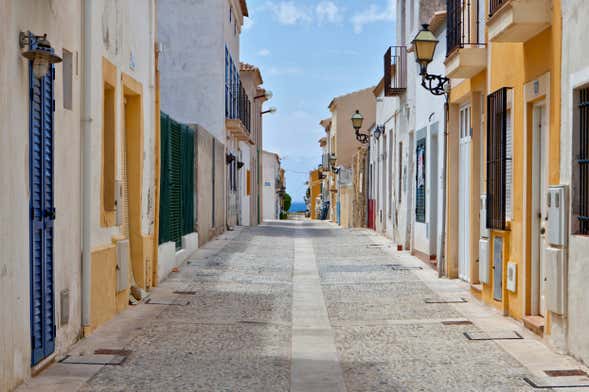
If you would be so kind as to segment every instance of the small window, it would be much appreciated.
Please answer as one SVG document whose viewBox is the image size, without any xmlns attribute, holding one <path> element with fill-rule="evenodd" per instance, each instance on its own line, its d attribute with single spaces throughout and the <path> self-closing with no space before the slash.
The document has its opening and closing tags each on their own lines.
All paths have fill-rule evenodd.
<svg viewBox="0 0 589 392">
<path fill-rule="evenodd" d="M 511 115 L 507 105 L 508 88 L 501 88 L 487 97 L 488 118 L 487 127 L 487 228 L 505 230 L 506 226 L 506 220 L 511 218 L 512 185 L 511 138 Z"/>
<path fill-rule="evenodd" d="M 63 61 L 62 67 L 63 73 L 63 108 L 67 110 L 72 110 L 73 106 L 73 93 L 72 89 L 73 79 L 73 54 L 64 48 L 62 53 Z"/>
<path fill-rule="evenodd" d="M 116 162 L 115 107 L 115 88 L 107 83 L 104 83 L 103 114 L 103 202 L 104 210 L 110 212 L 115 211 L 116 207 L 115 203 L 116 197 L 115 187 L 116 175 Z"/>
<path fill-rule="evenodd" d="M 583 235 L 589 235 L 589 87 L 585 87 L 575 91 L 574 97 L 573 144 L 575 161 L 573 173 L 573 187 L 572 191 L 573 205 L 573 213 L 576 218 L 572 223 L 574 232 Z"/>
<path fill-rule="evenodd" d="M 423 138 L 417 141 L 416 152 L 416 207 L 415 212 L 416 222 L 425 223 L 426 221 L 426 188 L 425 184 L 426 178 L 426 138 Z"/>
</svg>

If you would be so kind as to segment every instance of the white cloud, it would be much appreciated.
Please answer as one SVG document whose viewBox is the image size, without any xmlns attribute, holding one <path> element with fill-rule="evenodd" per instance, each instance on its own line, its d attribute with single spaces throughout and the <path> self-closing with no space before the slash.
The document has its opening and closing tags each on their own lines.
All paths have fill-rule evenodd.
<svg viewBox="0 0 589 392">
<path fill-rule="evenodd" d="M 292 66 L 284 67 L 275 67 L 275 66 L 270 68 L 267 72 L 271 75 L 278 76 L 293 75 L 302 74 L 303 72 L 302 68 Z"/>
<path fill-rule="evenodd" d="M 279 23 L 286 25 L 294 25 L 300 23 L 309 22 L 312 20 L 312 16 L 307 9 L 301 6 L 297 5 L 292 1 L 283 1 L 276 4 L 267 2 L 266 6 L 275 16 Z"/>
<path fill-rule="evenodd" d="M 328 22 L 329 23 L 340 23 L 343 18 L 341 11 L 336 4 L 332 1 L 322 1 L 316 6 L 315 10 L 318 23 Z"/>
<path fill-rule="evenodd" d="M 377 22 L 392 21 L 395 19 L 396 13 L 395 0 L 387 0 L 388 4 L 383 8 L 379 7 L 374 4 L 372 4 L 365 10 L 353 16 L 351 20 L 353 27 L 355 33 L 361 33 L 365 25 Z"/>
<path fill-rule="evenodd" d="M 266 57 L 270 55 L 271 53 L 269 49 L 265 48 L 262 49 L 258 51 L 258 55 L 262 57 Z"/>
<path fill-rule="evenodd" d="M 249 30 L 253 27 L 254 23 L 252 19 L 248 17 L 245 17 L 242 29 L 244 33 L 245 32 Z"/>
</svg>

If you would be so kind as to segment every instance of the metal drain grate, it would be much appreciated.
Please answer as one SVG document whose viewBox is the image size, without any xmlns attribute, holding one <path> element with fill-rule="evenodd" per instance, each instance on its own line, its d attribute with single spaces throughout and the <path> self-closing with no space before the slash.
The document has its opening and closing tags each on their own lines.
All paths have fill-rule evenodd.
<svg viewBox="0 0 589 392">
<path fill-rule="evenodd" d="M 449 321 L 442 321 L 442 324 L 448 326 L 454 326 L 467 325 L 471 325 L 473 324 L 472 321 L 466 320 L 459 320 L 453 321 L 455 320 L 451 320 Z"/>
<path fill-rule="evenodd" d="M 470 340 L 477 341 L 502 340 L 520 340 L 525 338 L 516 331 L 493 331 L 489 332 L 479 331 L 475 331 L 471 332 L 464 332 L 465 337 Z"/>
<path fill-rule="evenodd" d="M 173 291 L 174 294 L 183 295 L 195 295 L 196 293 L 196 291 L 185 291 L 179 290 L 177 291 Z"/>
<path fill-rule="evenodd" d="M 96 349 L 93 354 L 100 355 L 106 355 L 121 356 L 125 357 L 129 356 L 132 352 L 131 350 L 119 349 Z"/>
<path fill-rule="evenodd" d="M 564 383 L 557 383 L 548 385 L 546 384 L 541 384 L 536 382 L 528 377 L 524 377 L 523 380 L 532 387 L 536 389 L 549 389 L 572 388 L 577 388 L 575 389 L 588 388 L 589 390 L 589 383 L 582 384 L 580 383 L 570 383 L 572 384 Z"/>
<path fill-rule="evenodd" d="M 424 301 L 427 304 L 442 304 L 461 303 L 465 303 L 469 302 L 464 298 L 460 297 L 456 298 L 425 298 Z"/>
<path fill-rule="evenodd" d="M 564 377 L 583 376 L 588 376 L 588 374 L 584 371 L 580 369 L 566 369 L 564 370 L 545 370 L 544 373 L 548 375 L 550 377 Z"/>
<path fill-rule="evenodd" d="M 67 364 L 92 365 L 108 365 L 115 366 L 122 365 L 126 359 L 126 356 L 114 355 L 95 355 L 73 356 L 68 355 L 60 361 L 60 363 Z"/>
<path fill-rule="evenodd" d="M 190 304 L 190 301 L 184 300 L 159 300 L 149 299 L 144 303 L 148 304 L 157 305 L 163 305 L 182 306 L 186 306 Z"/>
</svg>

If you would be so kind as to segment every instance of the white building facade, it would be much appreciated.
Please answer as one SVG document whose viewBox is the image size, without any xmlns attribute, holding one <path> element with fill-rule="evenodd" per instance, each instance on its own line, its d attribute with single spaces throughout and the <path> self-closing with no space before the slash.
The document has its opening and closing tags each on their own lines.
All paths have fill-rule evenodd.
<svg viewBox="0 0 589 392">
<path fill-rule="evenodd" d="M 263 151 L 263 194 L 262 192 L 263 216 L 263 220 L 276 220 L 280 219 L 281 206 L 280 205 L 280 199 L 278 195 L 280 183 L 280 159 L 278 155 L 274 153 L 266 151 Z"/>
</svg>

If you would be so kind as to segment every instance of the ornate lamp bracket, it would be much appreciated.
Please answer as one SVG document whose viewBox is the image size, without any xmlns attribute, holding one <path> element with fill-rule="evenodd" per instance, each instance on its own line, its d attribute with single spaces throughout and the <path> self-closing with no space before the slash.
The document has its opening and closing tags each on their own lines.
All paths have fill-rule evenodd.
<svg viewBox="0 0 589 392">
<path fill-rule="evenodd" d="M 429 91 L 434 95 L 439 96 L 447 94 L 449 85 L 449 78 L 439 75 L 435 75 L 424 73 L 422 76 L 422 80 L 421 84 L 425 89 Z"/>
</svg>

